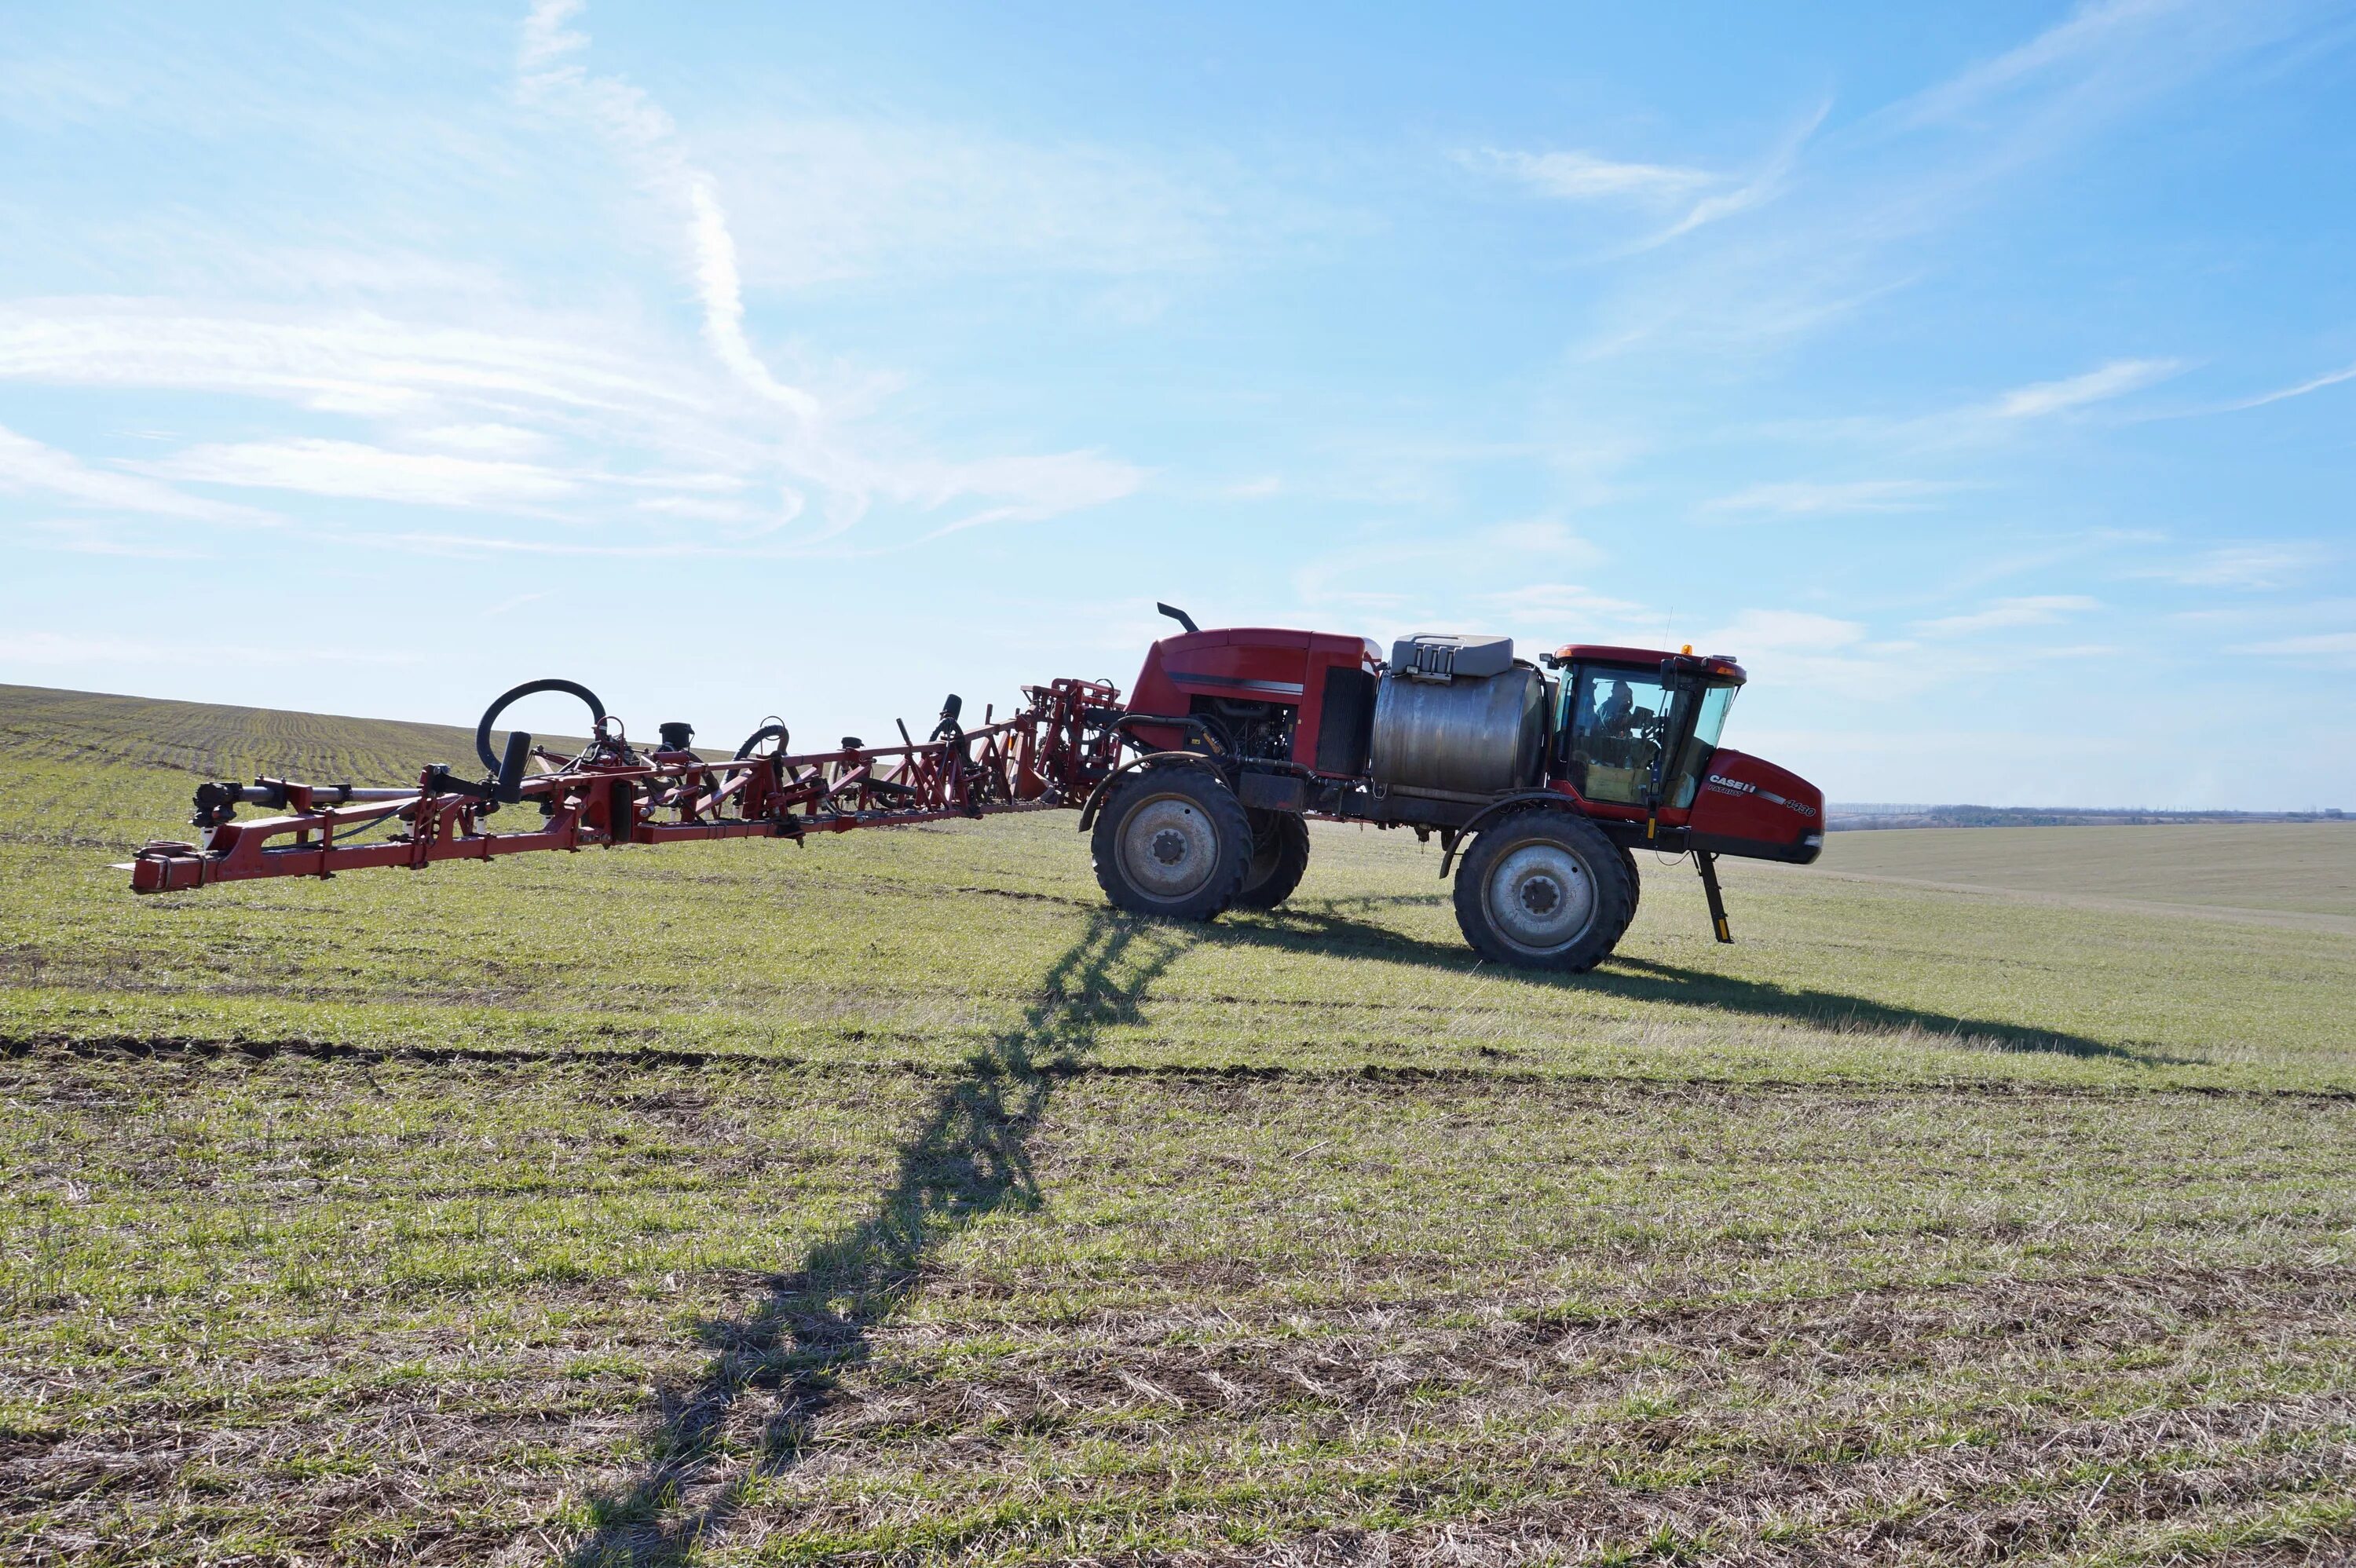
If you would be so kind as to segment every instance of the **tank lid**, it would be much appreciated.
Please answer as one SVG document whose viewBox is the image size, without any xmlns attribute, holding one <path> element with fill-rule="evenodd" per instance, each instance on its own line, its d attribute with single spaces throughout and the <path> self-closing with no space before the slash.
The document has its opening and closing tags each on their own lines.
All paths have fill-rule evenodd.
<svg viewBox="0 0 2356 1568">
<path fill-rule="evenodd" d="M 1514 667 L 1513 640 L 1505 636 L 1451 634 L 1419 634 L 1397 641 L 1390 662 L 1393 673 L 1408 678 L 1444 681 L 1458 677 L 1478 678 L 1502 675 Z"/>
</svg>

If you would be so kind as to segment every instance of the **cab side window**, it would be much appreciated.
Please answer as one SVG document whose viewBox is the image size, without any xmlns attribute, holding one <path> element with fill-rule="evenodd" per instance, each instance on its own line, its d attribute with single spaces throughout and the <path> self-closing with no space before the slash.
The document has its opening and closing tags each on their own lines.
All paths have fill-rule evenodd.
<svg viewBox="0 0 2356 1568">
<path fill-rule="evenodd" d="M 1672 697 L 1656 676 L 1639 670 L 1581 666 L 1564 686 L 1566 709 L 1560 728 L 1566 738 L 1569 781 L 1584 798 L 1634 806 L 1645 804 L 1667 726 Z"/>
</svg>

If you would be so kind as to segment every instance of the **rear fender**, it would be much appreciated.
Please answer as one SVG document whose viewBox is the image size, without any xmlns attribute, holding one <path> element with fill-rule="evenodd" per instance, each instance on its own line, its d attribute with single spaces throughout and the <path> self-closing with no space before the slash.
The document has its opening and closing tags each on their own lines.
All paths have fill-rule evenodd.
<svg viewBox="0 0 2356 1568">
<path fill-rule="evenodd" d="M 1823 793 L 1807 780 L 1764 760 L 1723 748 L 1713 753 L 1691 811 L 1688 825 L 1688 847 L 1707 852 L 1806 864 L 1821 854 L 1825 827 Z"/>
</svg>

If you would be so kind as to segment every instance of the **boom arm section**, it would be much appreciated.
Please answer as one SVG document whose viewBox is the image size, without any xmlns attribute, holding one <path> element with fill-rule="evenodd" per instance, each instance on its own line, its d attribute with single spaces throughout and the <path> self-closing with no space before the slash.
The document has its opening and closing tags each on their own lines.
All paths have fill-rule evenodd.
<svg viewBox="0 0 2356 1568">
<path fill-rule="evenodd" d="M 618 722 L 599 714 L 591 745 L 574 757 L 531 747 L 529 736 L 513 735 L 498 774 L 480 782 L 455 777 L 444 766 L 426 767 L 414 788 L 363 789 L 262 778 L 252 784 L 208 784 L 197 793 L 198 843 L 150 842 L 127 865 L 134 892 L 166 892 L 259 877 L 317 876 L 383 865 L 421 869 L 438 860 L 481 859 L 525 852 L 751 837 L 783 837 L 1079 805 L 1119 761 L 1119 690 L 1108 683 L 1066 678 L 1023 688 L 1027 706 L 1007 720 L 966 731 L 952 696 L 928 741 L 871 748 L 851 739 L 834 752 L 787 754 L 783 726 L 765 726 L 729 761 L 708 761 L 683 748 L 634 752 Z M 488 825 L 497 812 L 519 807 L 538 810 L 539 826 L 499 833 Z M 241 823 L 234 809 L 250 802 L 281 814 Z M 524 775 L 528 758 L 552 771 Z"/>
</svg>

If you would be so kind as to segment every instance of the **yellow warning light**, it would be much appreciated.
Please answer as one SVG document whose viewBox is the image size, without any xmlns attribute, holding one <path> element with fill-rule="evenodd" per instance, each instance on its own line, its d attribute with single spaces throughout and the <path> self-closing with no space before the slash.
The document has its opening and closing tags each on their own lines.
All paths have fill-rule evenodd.
<svg viewBox="0 0 2356 1568">
<path fill-rule="evenodd" d="M 1690 656 L 1694 653 L 1693 645 L 1689 644 L 1686 644 L 1681 645 L 1681 654 L 1685 656 Z"/>
</svg>

